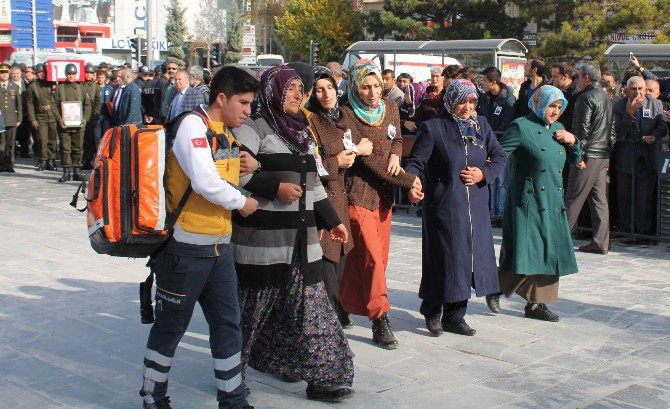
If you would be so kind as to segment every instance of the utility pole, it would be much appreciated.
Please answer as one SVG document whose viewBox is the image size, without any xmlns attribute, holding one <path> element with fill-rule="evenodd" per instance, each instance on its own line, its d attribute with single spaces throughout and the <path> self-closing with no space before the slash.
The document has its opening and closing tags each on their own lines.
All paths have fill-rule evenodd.
<svg viewBox="0 0 670 409">
<path fill-rule="evenodd" d="M 153 32 L 154 27 L 153 4 L 154 0 L 146 0 L 147 2 L 146 6 L 147 26 L 147 35 L 146 33 L 147 41 L 147 53 L 146 64 L 151 70 L 153 67 L 153 59 L 154 55 L 153 44 L 154 37 Z"/>
</svg>

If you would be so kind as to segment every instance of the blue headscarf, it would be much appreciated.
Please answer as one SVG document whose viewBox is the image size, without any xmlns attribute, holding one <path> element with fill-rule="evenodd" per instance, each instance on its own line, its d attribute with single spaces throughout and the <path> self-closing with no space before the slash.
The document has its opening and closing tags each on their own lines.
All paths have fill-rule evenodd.
<svg viewBox="0 0 670 409">
<path fill-rule="evenodd" d="M 557 100 L 561 100 L 562 102 L 561 112 L 564 112 L 568 104 L 568 102 L 563 93 L 556 87 L 549 85 L 544 85 L 535 91 L 535 92 L 528 102 L 529 107 L 540 119 L 544 120 L 547 107 Z"/>
<path fill-rule="evenodd" d="M 464 79 L 458 79 L 451 82 L 445 91 L 444 100 L 444 106 L 448 113 L 453 114 L 453 110 L 457 103 L 471 97 L 475 99 L 475 105 L 478 97 L 476 86 L 471 81 Z M 476 117 L 476 112 L 473 110 L 473 116 Z"/>
<path fill-rule="evenodd" d="M 471 81 L 464 79 L 458 79 L 451 82 L 445 91 L 444 100 L 444 106 L 446 110 L 456 122 L 465 144 L 469 141 L 476 146 L 481 148 L 483 141 L 481 135 L 479 135 L 479 125 L 476 119 L 477 115 L 474 109 L 470 117 L 463 119 L 456 116 L 453 112 L 456 105 L 461 101 L 471 98 L 475 99 L 475 105 L 478 98 L 477 90 L 475 86 Z"/>
</svg>

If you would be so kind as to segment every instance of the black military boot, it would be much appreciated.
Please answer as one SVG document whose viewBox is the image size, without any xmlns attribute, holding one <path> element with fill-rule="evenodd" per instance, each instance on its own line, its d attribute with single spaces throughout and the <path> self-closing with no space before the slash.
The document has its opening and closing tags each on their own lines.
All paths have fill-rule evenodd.
<svg viewBox="0 0 670 409">
<path fill-rule="evenodd" d="M 73 180 L 72 179 L 71 170 L 69 167 L 64 167 L 62 177 L 57 180 L 59 181 L 57 182 L 62 183 Z"/>
<path fill-rule="evenodd" d="M 76 181 L 80 181 L 80 182 L 85 180 L 85 176 L 84 175 L 80 173 L 80 169 L 75 167 L 74 170 L 73 177 L 72 175 L 72 180 Z"/>
<path fill-rule="evenodd" d="M 47 165 L 46 161 L 41 161 L 38 163 L 37 170 L 37 171 L 41 171 L 40 172 L 45 170 Z"/>
<path fill-rule="evenodd" d="M 46 166 L 46 170 L 52 171 L 56 171 L 57 170 L 55 162 L 55 159 L 51 159 L 47 161 Z"/>
<path fill-rule="evenodd" d="M 388 317 L 385 312 L 381 317 L 373 320 L 372 323 L 373 341 L 378 344 L 382 348 L 391 350 L 397 348 L 398 343 L 392 332 Z"/>
</svg>

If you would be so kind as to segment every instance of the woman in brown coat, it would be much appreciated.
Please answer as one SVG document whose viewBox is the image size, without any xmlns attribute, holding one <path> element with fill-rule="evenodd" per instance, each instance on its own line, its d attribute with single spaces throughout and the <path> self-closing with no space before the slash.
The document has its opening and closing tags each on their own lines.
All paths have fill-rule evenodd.
<svg viewBox="0 0 670 409">
<path fill-rule="evenodd" d="M 331 71 L 322 65 L 314 68 L 315 86 L 307 107 L 313 113 L 308 118 L 310 128 L 316 141 L 324 169 L 320 171 L 321 180 L 326 190 L 328 197 L 339 217 L 349 232 L 348 196 L 344 188 L 345 170 L 352 166 L 357 155 L 366 156 L 372 154 L 372 143 L 365 137 L 357 145 L 353 145 L 351 129 L 356 126 L 352 120 L 344 120 L 338 107 L 338 90 L 337 83 Z M 353 240 L 344 243 L 331 239 L 329 234 L 321 234 L 320 241 L 323 251 L 323 275 L 326 291 L 343 328 L 352 328 L 353 322 L 341 306 L 338 294 L 347 254 L 353 247 Z"/>
<path fill-rule="evenodd" d="M 418 176 L 404 173 L 400 165 L 400 157 L 402 153 L 402 140 L 398 107 L 392 101 L 381 98 L 382 80 L 379 69 L 371 60 L 360 60 L 351 68 L 348 94 L 350 107 L 342 110 L 343 119 L 351 120 L 356 124 L 352 130 L 354 143 L 358 143 L 364 135 L 374 144 L 371 156 L 358 157 L 353 166 L 346 172 L 345 187 L 348 195 L 351 231 L 354 247 L 347 257 L 343 279 L 340 288 L 340 302 L 347 312 L 368 317 L 372 322 L 373 341 L 383 348 L 395 349 L 398 344 L 392 332 L 387 315 L 390 305 L 388 301 L 385 275 L 388 259 L 391 224 L 391 209 L 394 202 L 393 184 L 409 189 L 413 187 L 422 188 Z"/>
</svg>

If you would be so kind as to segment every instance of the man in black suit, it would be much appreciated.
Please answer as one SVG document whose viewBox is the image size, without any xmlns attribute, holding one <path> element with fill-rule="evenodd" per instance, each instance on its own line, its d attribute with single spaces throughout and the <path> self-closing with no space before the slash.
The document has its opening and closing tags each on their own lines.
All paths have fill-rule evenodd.
<svg viewBox="0 0 670 409">
<path fill-rule="evenodd" d="M 23 114 L 23 105 L 19 88 L 16 84 L 9 81 L 9 76 L 10 66 L 3 62 L 0 66 L 0 110 L 4 119 L 5 125 L 5 132 L 0 134 L 0 171 L 15 172 L 14 167 L 14 153 L 16 141 L 16 128 L 21 125 Z"/>
<path fill-rule="evenodd" d="M 661 101 L 646 95 L 645 81 L 641 76 L 630 77 L 626 85 L 627 98 L 623 98 L 616 102 L 614 109 L 617 138 L 618 142 L 616 158 L 617 164 L 617 188 L 621 230 L 625 232 L 634 232 L 638 234 L 651 235 L 655 233 L 654 214 L 655 204 L 654 200 L 657 182 L 657 165 L 659 148 L 655 142 L 665 137 L 667 133 L 667 126 L 663 119 L 663 107 Z M 634 201 L 634 226 L 631 225 L 631 205 Z M 635 178 L 635 192 L 631 192 L 633 177 Z"/>
</svg>

